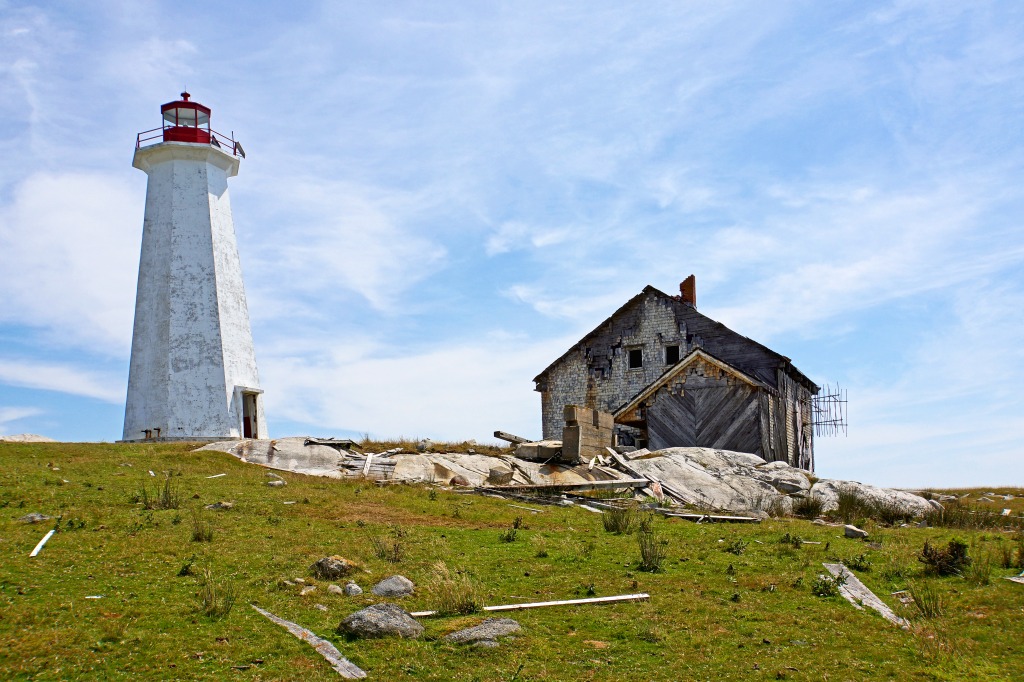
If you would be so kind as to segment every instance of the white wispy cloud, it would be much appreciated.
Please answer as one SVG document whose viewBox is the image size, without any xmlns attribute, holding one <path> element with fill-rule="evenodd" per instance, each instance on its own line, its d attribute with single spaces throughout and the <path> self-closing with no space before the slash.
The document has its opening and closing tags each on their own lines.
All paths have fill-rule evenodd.
<svg viewBox="0 0 1024 682">
<path fill-rule="evenodd" d="M 58 345 L 79 346 L 118 356 L 129 348 L 141 234 L 140 197 L 122 178 L 101 173 L 71 172 L 54 173 L 42 172 L 33 174 L 14 187 L 12 200 L 0 209 L 0 300 L 0 321 L 44 329 L 50 341 Z"/>
<path fill-rule="evenodd" d="M 30 407 L 0 406 L 0 434 L 9 434 L 12 428 L 12 424 L 20 420 L 39 415 L 45 413 L 37 408 Z"/>
<path fill-rule="evenodd" d="M 278 205 L 271 219 L 278 229 L 261 234 L 261 242 L 254 251 L 256 260 L 245 269 L 273 271 L 273 277 L 264 279 L 272 289 L 263 295 L 267 298 L 286 298 L 297 293 L 317 294 L 319 306 L 327 308 L 340 289 L 356 292 L 378 310 L 388 311 L 408 288 L 437 272 L 444 264 L 446 252 L 444 247 L 410 228 L 409 222 L 427 201 L 422 195 L 399 191 L 386 191 L 307 176 L 285 180 L 272 179 L 275 196 L 287 196 L 289 201 Z"/>
<path fill-rule="evenodd" d="M 29 359 L 20 359 L 0 358 L 0 383 L 27 388 L 39 389 L 97 399 L 111 403 L 120 403 L 124 401 L 126 388 L 122 377 L 114 374 L 83 369 L 73 365 L 41 362 Z"/>
<path fill-rule="evenodd" d="M 408 352 L 379 342 L 370 347 L 360 342 L 353 348 L 340 338 L 314 356 L 265 354 L 260 363 L 265 385 L 275 387 L 265 394 L 267 409 L 281 418 L 330 428 L 369 433 L 378 437 L 403 435 L 448 440 L 471 438 L 490 441 L 493 431 L 498 429 L 540 437 L 539 394 L 533 392 L 532 378 L 572 342 L 567 338 L 534 343 L 497 334 L 470 341 L 455 341 L 422 351 Z"/>
</svg>

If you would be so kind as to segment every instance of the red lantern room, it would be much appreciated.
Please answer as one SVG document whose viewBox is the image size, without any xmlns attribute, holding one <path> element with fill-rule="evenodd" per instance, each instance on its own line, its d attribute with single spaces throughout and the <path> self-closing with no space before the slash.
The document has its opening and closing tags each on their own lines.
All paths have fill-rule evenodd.
<svg viewBox="0 0 1024 682">
<path fill-rule="evenodd" d="M 185 142 L 209 144 L 211 140 L 210 117 L 211 110 L 203 105 L 190 101 L 190 94 L 182 91 L 180 100 L 161 105 L 161 110 L 163 121 L 163 141 L 168 142 Z"/>
<path fill-rule="evenodd" d="M 161 105 L 162 127 L 138 133 L 136 141 L 136 149 L 161 142 L 180 142 L 211 145 L 235 156 L 246 157 L 241 145 L 234 137 L 233 132 L 230 137 L 212 130 L 210 126 L 211 110 L 207 107 L 192 101 L 188 92 L 182 92 L 180 100 Z"/>
</svg>

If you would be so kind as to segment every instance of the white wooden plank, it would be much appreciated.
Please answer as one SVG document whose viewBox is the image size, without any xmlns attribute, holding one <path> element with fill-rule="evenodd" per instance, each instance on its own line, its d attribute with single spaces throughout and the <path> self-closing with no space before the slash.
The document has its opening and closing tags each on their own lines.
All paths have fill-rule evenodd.
<svg viewBox="0 0 1024 682">
<path fill-rule="evenodd" d="M 29 556 L 31 558 L 37 556 L 40 551 L 48 541 L 56 532 L 55 530 L 50 530 L 39 542 L 32 551 Z"/>
<path fill-rule="evenodd" d="M 483 607 L 482 611 L 502 611 L 521 610 L 554 606 L 621 602 L 628 601 L 645 601 L 651 597 L 648 593 L 631 594 L 568 600 L 526 603 Z M 426 617 L 436 615 L 438 611 L 422 611 L 410 613 L 414 617 Z"/>
<path fill-rule="evenodd" d="M 366 458 L 362 470 L 362 476 L 365 477 L 368 475 L 372 461 L 374 457 L 374 453 L 370 453 L 366 455 Z"/>
<path fill-rule="evenodd" d="M 544 510 L 513 504 L 509 504 L 508 506 L 529 511 L 535 513 L 540 513 L 544 511 Z"/>
</svg>

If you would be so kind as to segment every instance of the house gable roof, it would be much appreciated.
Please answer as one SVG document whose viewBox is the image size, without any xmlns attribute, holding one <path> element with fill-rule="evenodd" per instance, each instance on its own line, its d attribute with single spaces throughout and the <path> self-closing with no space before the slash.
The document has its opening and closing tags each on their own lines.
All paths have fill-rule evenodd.
<svg viewBox="0 0 1024 682">
<path fill-rule="evenodd" d="M 616 418 L 633 410 L 684 371 L 698 360 L 702 360 L 756 388 L 770 388 L 766 384 L 704 350 L 698 347 L 663 373 L 663 374 L 613 413 Z"/>
<path fill-rule="evenodd" d="M 564 360 L 571 353 L 596 335 L 607 325 L 617 317 L 642 299 L 647 293 L 651 292 L 662 293 L 653 287 L 648 285 L 638 294 L 630 299 L 576 343 L 555 360 L 532 380 L 536 382 L 539 381 L 550 371 Z"/>
<path fill-rule="evenodd" d="M 671 296 L 648 284 L 640 293 L 630 299 L 553 362 L 534 378 L 535 382 L 542 381 L 545 375 L 567 358 L 572 352 L 585 345 L 595 337 L 608 325 L 615 319 L 640 302 L 646 295 L 653 295 L 662 299 L 677 309 L 681 306 L 686 306 L 687 315 L 695 315 L 725 331 L 762 350 L 777 361 L 778 365 L 799 382 L 809 388 L 815 394 L 819 387 L 793 365 L 791 359 L 778 353 L 750 338 L 742 335 L 727 327 L 723 324 L 701 313 L 691 306 L 682 302 L 679 297 Z"/>
</svg>

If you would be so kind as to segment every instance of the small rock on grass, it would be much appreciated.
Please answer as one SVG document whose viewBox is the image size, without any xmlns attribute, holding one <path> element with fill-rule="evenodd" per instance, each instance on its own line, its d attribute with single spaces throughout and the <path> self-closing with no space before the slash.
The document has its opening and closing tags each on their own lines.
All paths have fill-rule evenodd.
<svg viewBox="0 0 1024 682">
<path fill-rule="evenodd" d="M 386 603 L 379 603 L 351 614 L 340 622 L 338 632 L 361 638 L 380 638 L 394 636 L 406 638 L 417 638 L 423 633 L 424 629 L 410 614 L 397 605 Z"/>
<path fill-rule="evenodd" d="M 286 485 L 286 481 L 279 479 L 272 479 L 274 480 L 266 481 L 266 485 L 270 487 L 283 487 Z"/>
<path fill-rule="evenodd" d="M 345 595 L 350 596 L 357 596 L 363 593 L 362 588 L 357 584 L 353 582 L 348 582 L 345 586 L 343 591 Z"/>
<path fill-rule="evenodd" d="M 340 578 L 348 575 L 357 568 L 356 564 L 338 555 L 332 555 L 334 556 L 324 557 L 313 563 L 310 568 L 311 572 L 322 579 L 329 580 Z"/>
<path fill-rule="evenodd" d="M 505 618 L 488 618 L 478 625 L 448 634 L 444 639 L 450 642 L 460 644 L 470 644 L 479 643 L 484 646 L 496 646 L 496 641 L 498 637 L 511 635 L 521 630 L 519 623 L 513 619 Z M 490 642 L 493 644 L 482 644 L 484 642 Z"/>
<path fill-rule="evenodd" d="M 335 584 L 331 584 L 327 587 L 327 591 L 332 594 L 339 595 L 344 595 L 345 593 L 343 589 L 339 586 Z"/>
<path fill-rule="evenodd" d="M 844 532 L 845 537 L 855 539 L 863 539 L 868 537 L 868 532 L 861 529 L 853 525 L 845 525 Z"/>
<path fill-rule="evenodd" d="M 18 521 L 24 523 L 33 524 L 53 519 L 52 517 L 44 515 L 40 513 L 33 512 L 19 518 Z"/>
<path fill-rule="evenodd" d="M 387 597 L 399 597 L 406 596 L 413 593 L 414 587 L 414 583 L 406 577 L 399 575 L 393 575 L 381 581 L 372 588 L 373 595 Z"/>
<path fill-rule="evenodd" d="M 220 501 L 209 505 L 205 505 L 205 509 L 216 510 L 228 510 L 234 507 L 234 503 L 230 501 Z"/>
<path fill-rule="evenodd" d="M 310 585 L 303 588 L 300 592 L 300 596 L 305 596 L 313 592 L 317 589 L 315 585 Z"/>
</svg>

